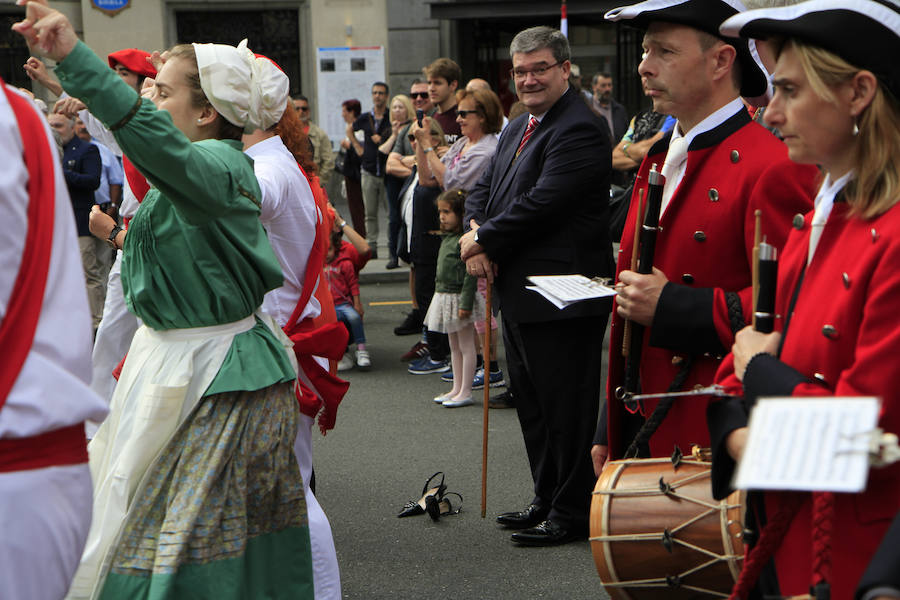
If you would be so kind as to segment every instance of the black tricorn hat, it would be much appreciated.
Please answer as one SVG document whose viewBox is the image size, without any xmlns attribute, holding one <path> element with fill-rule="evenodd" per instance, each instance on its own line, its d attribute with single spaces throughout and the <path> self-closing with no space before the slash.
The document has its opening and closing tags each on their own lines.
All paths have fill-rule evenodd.
<svg viewBox="0 0 900 600">
<path fill-rule="evenodd" d="M 726 19 L 743 11 L 744 7 L 739 0 L 646 0 L 633 5 L 616 8 L 606 13 L 605 19 L 612 21 L 629 20 L 634 27 L 645 28 L 655 21 L 686 25 L 710 34 L 721 39 L 735 48 L 741 69 L 741 79 L 740 94 L 754 105 L 765 104 L 769 87 L 769 75 L 758 56 L 754 43 L 745 39 L 723 36 L 718 29 Z"/>
<path fill-rule="evenodd" d="M 891 0 L 810 0 L 796 5 L 747 11 L 728 18 L 720 27 L 721 35 L 763 39 L 775 36 L 795 39 L 833 52 L 856 67 L 872 71 L 896 98 L 900 100 L 900 5 Z"/>
</svg>

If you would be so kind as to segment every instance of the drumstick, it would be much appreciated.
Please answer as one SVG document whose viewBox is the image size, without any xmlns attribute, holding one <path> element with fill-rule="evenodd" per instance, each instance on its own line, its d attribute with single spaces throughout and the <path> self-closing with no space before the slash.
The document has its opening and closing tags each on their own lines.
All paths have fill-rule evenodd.
<svg viewBox="0 0 900 600">
<path fill-rule="evenodd" d="M 759 250 L 761 239 L 761 210 L 757 209 L 754 214 L 755 218 L 754 243 L 752 254 L 751 276 L 752 280 L 752 306 L 751 308 L 752 320 L 751 324 L 755 330 L 756 324 L 756 314 L 755 316 L 759 287 Z"/>
<path fill-rule="evenodd" d="M 486 299 L 485 336 L 482 350 L 484 367 L 483 418 L 482 468 L 481 495 L 481 518 L 485 518 L 486 512 L 487 459 L 490 386 L 490 368 L 492 333 L 491 327 L 492 313 L 492 281 L 487 280 L 485 299 Z"/>
<path fill-rule="evenodd" d="M 643 195 L 644 191 L 642 187 L 638 192 L 639 195 L 633 242 L 630 270 L 634 271 L 637 267 L 638 255 L 639 237 L 644 218 Z M 623 334 L 623 342 L 622 353 L 623 357 L 627 357 L 629 353 L 631 334 L 631 320 L 626 320 L 624 325 Z"/>
</svg>

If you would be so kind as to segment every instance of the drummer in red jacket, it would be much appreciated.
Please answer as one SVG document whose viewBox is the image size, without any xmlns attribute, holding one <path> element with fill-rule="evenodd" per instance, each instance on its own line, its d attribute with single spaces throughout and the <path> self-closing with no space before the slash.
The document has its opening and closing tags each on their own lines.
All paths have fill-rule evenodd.
<svg viewBox="0 0 900 600">
<path fill-rule="evenodd" d="M 711 403 L 708 414 L 714 450 L 713 479 L 715 495 L 726 494 L 735 459 L 741 456 L 746 438 L 746 409 L 760 396 L 877 396 L 883 402 L 878 426 L 887 432 L 900 433 L 900 321 L 900 206 L 900 73 L 896 50 L 900 45 L 900 9 L 894 1 L 846 0 L 838 6 L 825 0 L 813 0 L 796 6 L 749 11 L 724 22 L 723 35 L 770 38 L 778 59 L 774 74 L 775 96 L 764 114 L 767 124 L 780 129 L 793 161 L 821 165 L 825 176 L 815 200 L 815 211 L 796 222 L 781 254 L 776 304 L 777 332 L 765 335 L 748 328 L 738 333 L 731 354 L 723 363 L 716 380 L 743 398 Z M 748 506 L 749 528 L 760 540 L 748 557 L 734 597 L 746 598 L 761 571 L 756 594 L 783 596 L 812 593 L 818 598 L 850 599 L 864 569 L 900 505 L 900 464 L 871 470 L 865 491 L 858 493 L 763 492 Z"/>
<path fill-rule="evenodd" d="M 754 212 L 761 210 L 762 230 L 769 243 L 781 248 L 795 214 L 810 210 L 816 168 L 791 164 L 785 146 L 760 124 L 752 122 L 740 96 L 763 103 L 768 89 L 767 75 L 752 44 L 719 36 L 718 25 L 738 11 L 726 0 L 650 0 L 608 12 L 605 18 L 645 28 L 643 59 L 638 69 L 655 111 L 677 117 L 675 129 L 650 149 L 639 170 L 619 252 L 617 306 L 611 326 L 607 396 L 608 421 L 601 416 L 592 456 L 598 476 L 606 457 L 621 458 L 658 401 L 645 400 L 641 414 L 630 414 L 613 393 L 622 384 L 625 362 L 622 355 L 625 318 L 646 326 L 640 369 L 640 388 L 645 394 L 690 389 L 697 384 L 710 385 L 720 361 L 733 342 L 733 335 L 750 317 L 751 258 L 754 239 Z M 639 445 L 640 456 L 670 456 L 675 446 L 688 455 L 692 444 L 709 445 L 704 399 L 696 398 L 675 404 L 647 444 Z M 654 164 L 666 177 L 653 274 L 640 276 L 630 268 L 638 194 L 646 196 L 648 172 Z"/>
</svg>

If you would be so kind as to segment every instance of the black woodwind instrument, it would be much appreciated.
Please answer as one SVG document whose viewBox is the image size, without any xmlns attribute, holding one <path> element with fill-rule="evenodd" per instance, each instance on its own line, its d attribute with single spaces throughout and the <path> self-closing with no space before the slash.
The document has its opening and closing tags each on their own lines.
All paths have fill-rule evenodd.
<svg viewBox="0 0 900 600">
<path fill-rule="evenodd" d="M 649 171 L 648 180 L 646 213 L 640 233 L 640 246 L 637 272 L 641 274 L 648 274 L 652 273 L 657 236 L 659 228 L 659 222 L 665 178 L 657 169 L 655 162 Z M 624 384 L 616 390 L 616 396 L 621 400 L 627 399 L 628 395 L 640 393 L 639 384 L 639 376 L 643 341 L 644 327 L 632 321 L 630 346 L 626 360 Z"/>
<path fill-rule="evenodd" d="M 755 330 L 764 333 L 770 333 L 774 330 L 777 277 L 777 251 L 775 247 L 762 241 L 759 245 L 759 257 L 758 268 L 759 289 L 754 312 L 755 320 Z"/>
</svg>

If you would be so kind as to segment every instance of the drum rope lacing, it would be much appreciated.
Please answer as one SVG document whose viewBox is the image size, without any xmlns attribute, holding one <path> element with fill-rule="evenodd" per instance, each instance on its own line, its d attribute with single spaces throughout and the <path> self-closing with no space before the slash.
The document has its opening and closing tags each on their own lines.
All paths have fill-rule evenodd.
<svg viewBox="0 0 900 600">
<path fill-rule="evenodd" d="M 667 529 L 660 533 L 622 534 L 589 537 L 590 542 L 647 541 L 662 541 L 668 537 L 670 541 L 704 555 L 711 557 L 709 561 L 697 565 L 674 576 L 612 582 L 604 582 L 605 587 L 679 588 L 702 593 L 719 598 L 728 598 L 728 594 L 696 586 L 686 585 L 680 582 L 686 577 L 722 562 L 743 560 L 743 555 L 719 554 L 674 537 L 674 535 L 700 520 L 720 512 L 738 508 L 741 504 L 713 503 L 678 493 L 677 489 L 700 479 L 710 477 L 709 471 L 687 476 L 672 483 L 667 483 L 661 478 L 658 486 L 635 488 L 628 490 L 594 490 L 593 495 L 613 495 L 618 498 L 655 496 L 663 495 L 704 507 L 708 509 L 681 523 L 673 529 Z"/>
</svg>

